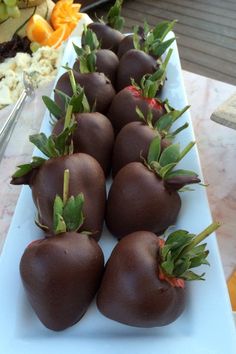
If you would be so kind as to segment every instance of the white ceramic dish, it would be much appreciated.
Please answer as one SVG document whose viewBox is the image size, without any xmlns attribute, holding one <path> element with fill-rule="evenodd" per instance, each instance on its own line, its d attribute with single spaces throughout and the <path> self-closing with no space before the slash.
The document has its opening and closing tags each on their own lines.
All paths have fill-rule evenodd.
<svg viewBox="0 0 236 354">
<path fill-rule="evenodd" d="M 236 350 L 235 341 L 235 330 L 227 290 L 220 260 L 216 240 L 214 234 L 207 240 L 210 251 L 209 261 L 212 267 L 202 267 L 201 271 L 206 271 L 206 282 L 190 282 L 187 287 L 188 295 L 188 301 L 186 309 L 183 314 L 175 323 L 163 328 L 143 329 L 129 327 L 112 321 L 102 316 L 93 302 L 86 314 L 79 323 L 71 328 L 60 333 L 53 332 L 45 328 L 39 321 L 27 301 L 21 282 L 18 269 L 19 261 L 24 249 L 29 242 L 42 236 L 42 232 L 36 228 L 33 221 L 35 212 L 29 187 L 23 187 L 0 261 L 0 354 L 63 354 L 67 353 L 100 354 L 117 354 L 121 353 L 150 354 L 158 353 L 171 354 L 235 354 Z M 186 192 L 182 194 L 183 205 L 176 226 L 197 233 L 211 223 L 211 218 L 205 188 L 196 185 L 194 192 Z M 163 91 L 163 97 L 168 97 L 171 104 L 177 108 L 181 108 L 187 104 L 181 72 L 180 63 L 176 44 L 173 44 L 174 52 L 170 61 L 167 72 L 168 80 Z M 179 135 L 177 140 L 181 142 L 182 147 L 194 139 L 189 112 L 184 114 L 179 124 L 189 120 L 190 127 Z M 201 175 L 199 160 L 196 148 L 194 148 L 181 164 L 186 168 L 193 169 Z M 105 229 L 100 243 L 107 259 L 116 241 Z M 68 42 L 62 64 L 73 64 L 74 54 L 72 47 L 73 38 Z M 46 114 L 41 131 L 48 133 L 50 129 L 48 113 Z"/>
</svg>

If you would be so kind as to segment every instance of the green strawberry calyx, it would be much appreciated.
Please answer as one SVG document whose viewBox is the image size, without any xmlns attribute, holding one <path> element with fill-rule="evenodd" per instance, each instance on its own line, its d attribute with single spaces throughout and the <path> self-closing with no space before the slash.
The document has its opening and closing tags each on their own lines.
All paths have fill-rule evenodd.
<svg viewBox="0 0 236 354">
<path fill-rule="evenodd" d="M 145 162 L 146 166 L 156 174 L 159 178 L 163 179 L 165 187 L 168 189 L 179 190 L 186 185 L 200 182 L 200 180 L 195 172 L 189 170 L 181 169 L 174 169 L 178 164 L 184 157 L 192 148 L 195 144 L 195 142 L 190 142 L 181 152 L 179 144 L 172 144 L 162 150 L 161 145 L 161 137 L 157 135 L 152 141 L 149 148 L 147 159 Z"/>
<path fill-rule="evenodd" d="M 186 106 L 181 110 L 176 110 L 169 105 L 167 101 L 165 102 L 158 101 L 157 103 L 161 105 L 164 105 L 167 111 L 164 115 L 159 118 L 154 124 L 153 119 L 153 113 L 151 109 L 148 109 L 148 111 L 146 117 L 137 105 L 136 110 L 136 112 L 141 121 L 146 125 L 147 125 L 152 129 L 156 130 L 160 135 L 162 139 L 167 139 L 168 141 L 172 141 L 176 135 L 189 126 L 187 122 L 182 125 L 173 131 L 171 132 L 170 130 L 173 124 L 188 110 L 190 106 Z"/>
<path fill-rule="evenodd" d="M 73 146 L 72 135 L 77 125 L 75 122 L 74 117 L 72 113 L 73 107 L 69 105 L 67 111 L 64 124 L 64 128 L 62 132 L 57 136 L 53 134 L 48 137 L 43 133 L 34 134 L 29 136 L 29 140 L 41 152 L 49 159 L 73 154 Z M 31 162 L 26 164 L 19 165 L 17 170 L 12 176 L 11 184 L 29 184 L 33 173 L 43 165 L 47 159 L 42 157 L 34 156 Z"/>
<path fill-rule="evenodd" d="M 150 28 L 146 21 L 142 29 L 138 26 L 135 26 L 133 31 L 134 31 L 133 37 L 134 49 L 141 50 L 148 54 L 150 54 L 158 58 L 160 58 L 171 44 L 175 41 L 175 36 L 167 40 L 164 40 L 167 34 L 172 31 L 174 26 L 177 21 L 176 20 L 172 21 L 162 21 L 161 23 L 157 24 L 155 28 L 151 29 Z"/>
<path fill-rule="evenodd" d="M 72 113 L 78 113 L 91 112 L 91 110 L 86 96 L 84 90 L 76 81 L 74 75 L 73 70 L 68 67 L 66 67 L 68 73 L 71 86 L 73 93 L 71 97 L 61 91 L 57 89 L 54 90 L 55 92 L 60 98 L 64 107 L 64 110 L 59 107 L 56 102 L 47 96 L 42 96 L 43 101 L 45 105 L 50 113 L 52 120 L 52 124 L 55 124 L 55 121 L 60 118 L 65 117 L 68 109 L 68 106 L 72 106 Z"/>
<path fill-rule="evenodd" d="M 209 265 L 207 258 L 210 251 L 206 250 L 207 243 L 199 244 L 221 226 L 219 222 L 214 222 L 196 236 L 196 234 L 192 234 L 185 230 L 178 230 L 171 233 L 164 239 L 160 237 L 159 247 L 159 279 L 168 281 L 173 286 L 184 288 L 185 281 L 198 280 L 204 280 L 205 272 L 199 275 L 190 269 L 198 267 L 203 264 Z"/>
<path fill-rule="evenodd" d="M 82 211 L 84 203 L 84 197 L 82 193 L 81 193 L 76 196 L 69 196 L 69 177 L 70 172 L 67 168 L 64 172 L 63 189 L 63 196 L 62 198 L 58 195 L 55 197 L 53 209 L 53 229 L 55 234 L 58 234 L 68 232 L 75 232 L 79 230 L 83 224 L 84 220 L 83 212 Z"/>
<path fill-rule="evenodd" d="M 155 98 L 160 90 L 161 88 L 164 84 L 166 77 L 166 70 L 171 56 L 173 52 L 173 49 L 169 49 L 167 54 L 164 60 L 164 62 L 161 62 L 157 70 L 152 74 L 147 74 L 143 76 L 141 80 L 140 85 L 136 84 L 134 80 L 131 77 L 131 82 L 133 87 L 138 91 L 141 92 L 141 96 L 145 98 Z"/>
</svg>

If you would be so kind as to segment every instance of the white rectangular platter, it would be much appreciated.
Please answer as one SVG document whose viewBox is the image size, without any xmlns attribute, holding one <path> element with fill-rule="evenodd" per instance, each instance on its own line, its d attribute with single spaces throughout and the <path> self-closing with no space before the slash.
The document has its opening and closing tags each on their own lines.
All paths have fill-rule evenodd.
<svg viewBox="0 0 236 354">
<path fill-rule="evenodd" d="M 20 279 L 18 267 L 21 256 L 28 243 L 35 239 L 42 237 L 42 233 L 34 224 L 35 209 L 31 197 L 31 190 L 27 187 L 23 187 L 0 260 L 0 354 L 73 354 L 77 353 L 90 354 L 131 354 L 155 354 L 159 353 L 168 354 L 236 354 L 235 331 L 229 301 L 215 236 L 211 236 L 208 240 L 210 267 L 202 267 L 201 271 L 206 271 L 206 282 L 197 281 L 187 284 L 188 300 L 185 311 L 177 321 L 167 327 L 148 329 L 134 328 L 114 322 L 102 316 L 98 311 L 94 302 L 80 322 L 71 328 L 60 333 L 56 333 L 45 328 L 39 321 L 27 301 Z M 212 222 L 205 190 L 202 186 L 195 186 L 194 191 L 182 193 L 182 207 L 176 227 L 187 229 L 196 234 Z M 176 43 L 172 46 L 174 51 L 169 63 L 167 73 L 167 81 L 162 93 L 162 98 L 168 97 L 171 104 L 176 108 L 183 108 L 187 103 L 181 72 L 181 68 Z M 188 121 L 190 126 L 177 137 L 183 147 L 194 138 L 190 115 L 187 111 L 178 124 Z M 182 162 L 182 167 L 195 170 L 202 176 L 196 146 Z M 100 243 L 107 259 L 116 242 L 114 238 L 105 229 Z M 78 43 L 78 38 L 71 38 L 66 47 L 62 64 L 73 65 L 75 55 L 73 50 L 72 41 Z M 41 130 L 46 133 L 50 133 L 49 115 L 46 113 Z"/>
</svg>

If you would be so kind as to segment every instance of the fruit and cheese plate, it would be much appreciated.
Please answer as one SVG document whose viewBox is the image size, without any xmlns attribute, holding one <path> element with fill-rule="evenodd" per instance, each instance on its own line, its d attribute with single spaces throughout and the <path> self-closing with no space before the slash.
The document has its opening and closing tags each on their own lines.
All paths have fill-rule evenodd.
<svg viewBox="0 0 236 354">
<path fill-rule="evenodd" d="M 40 133 L 29 138 L 36 146 L 31 163 L 20 166 L 12 178 L 12 184 L 27 184 L 22 189 L 0 260 L 0 302 L 1 306 L 0 327 L 0 351 L 5 354 L 58 354 L 83 352 L 100 354 L 137 353 L 200 354 L 235 354 L 235 332 L 229 300 L 215 235 L 211 233 L 220 225 L 212 222 L 196 146 L 185 92 L 177 46 L 170 26 L 166 39 L 169 49 L 154 73 L 138 82 L 137 78 L 129 83 L 124 74 L 120 74 L 116 97 L 111 78 L 105 80 L 105 89 L 101 90 L 99 84 L 104 85 L 104 76 L 93 72 L 94 53 L 84 44 L 85 51 L 81 50 L 81 39 L 73 36 L 68 40 L 52 96 L 43 98 L 49 110 L 45 115 Z M 132 149 L 143 139 L 129 140 L 123 145 L 124 136 L 135 137 L 133 127 L 139 124 L 135 131 L 141 131 L 140 124 L 152 129 L 147 138 L 149 149 L 146 153 L 142 147 L 138 155 L 141 162 L 124 161 Z M 79 112 L 81 130 L 85 132 L 79 137 L 87 149 L 88 139 L 95 147 L 90 157 L 83 151 L 71 155 L 71 149 L 77 149 L 76 140 L 62 147 L 73 128 L 73 139 L 80 134 L 73 119 L 75 112 Z M 113 184 L 111 177 L 107 178 L 105 191 L 105 175 L 109 176 L 113 135 L 111 125 L 117 135 L 113 156 L 112 168 Z M 93 35 L 87 30 L 82 41 L 96 47 Z M 128 59 L 132 77 L 136 75 L 134 52 Z M 143 102 L 154 110 L 145 110 L 138 102 L 141 86 L 144 96 Z M 142 123 L 136 117 L 127 125 L 133 107 Z M 169 227 L 169 237 L 160 239 L 155 236 L 163 233 Z M 106 144 L 102 156 L 99 149 L 101 138 Z M 159 88 L 158 82 L 162 85 L 159 100 L 153 99 Z M 89 110 L 89 105 L 96 105 L 100 113 Z M 106 209 L 106 227 L 103 223 L 107 193 L 108 199 Z M 126 102 L 130 96 L 135 97 L 135 105 Z M 57 119 L 65 109 L 63 124 Z M 86 124 L 90 124 L 93 134 L 89 136 Z M 72 71 L 73 64 L 79 66 L 80 72 Z M 196 273 L 188 270 L 199 265 Z M 198 244 L 208 235 L 206 244 Z M 122 103 L 116 103 L 118 96 L 122 96 Z M 108 111 L 109 122 L 102 115 Z M 102 253 L 107 264 L 104 271 Z M 52 122 L 54 134 L 52 138 L 47 138 L 52 132 Z M 90 116 L 97 127 L 94 131 Z M 60 190 L 55 198 L 54 188 Z M 121 159 L 117 151 L 124 151 Z M 97 298 L 92 301 L 100 285 Z M 83 78 L 92 75 L 92 81 Z M 157 290 L 153 285 L 157 278 Z M 186 184 L 194 184 L 189 189 Z M 157 208 L 158 203 L 162 203 L 162 207 Z M 97 97 L 93 96 L 98 89 Z M 79 250 L 76 241 L 78 236 Z M 178 162 L 178 170 L 174 169 Z"/>
</svg>

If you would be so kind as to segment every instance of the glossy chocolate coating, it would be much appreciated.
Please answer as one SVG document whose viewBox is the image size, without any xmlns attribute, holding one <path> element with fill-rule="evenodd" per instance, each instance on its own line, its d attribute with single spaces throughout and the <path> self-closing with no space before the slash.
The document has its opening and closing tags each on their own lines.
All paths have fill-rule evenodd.
<svg viewBox="0 0 236 354">
<path fill-rule="evenodd" d="M 115 85 L 116 81 L 116 75 L 119 63 L 119 60 L 116 54 L 110 50 L 106 49 L 101 49 L 97 51 L 96 52 L 96 72 L 104 73 L 104 74 L 111 82 L 113 86 Z M 75 63 L 73 67 L 73 69 L 79 72 L 80 71 L 79 64 L 79 58 Z"/>
<path fill-rule="evenodd" d="M 112 99 L 115 95 L 115 91 L 109 79 L 102 73 L 92 72 L 94 73 L 84 73 L 84 74 L 74 71 L 75 81 L 81 85 L 84 89 L 84 91 L 90 105 L 90 107 L 101 113 L 105 113 L 107 111 Z M 55 88 L 65 93 L 70 97 L 73 95 L 68 73 L 66 71 L 59 79 Z M 64 112 L 64 105 L 60 97 L 55 92 L 54 97 L 56 102 L 61 108 Z"/>
<path fill-rule="evenodd" d="M 144 75 L 148 74 L 152 74 L 158 69 L 158 65 L 156 60 L 151 56 L 142 51 L 134 49 L 131 49 L 123 55 L 121 59 L 119 64 L 117 73 L 116 90 L 119 91 L 128 86 L 131 85 L 131 79 L 132 77 L 139 86 L 140 84 L 141 80 Z"/>
<path fill-rule="evenodd" d="M 151 171 L 141 163 L 137 162 L 132 162 L 122 168 L 117 174 L 109 192 L 106 211 L 106 223 L 108 228 L 113 235 L 119 239 L 130 233 L 141 230 L 150 231 L 154 233 L 159 234 L 175 223 L 177 217 L 181 206 L 181 200 L 177 192 L 173 190 L 167 190 L 164 185 L 163 180 L 158 177 L 155 173 Z"/>
<path fill-rule="evenodd" d="M 93 22 L 88 25 L 88 28 L 95 32 L 98 39 L 101 44 L 101 48 L 104 49 L 109 49 L 113 51 L 115 53 L 117 53 L 119 43 L 121 42 L 124 37 L 124 35 L 119 31 L 114 29 L 109 26 L 102 23 L 97 22 Z M 83 42 L 83 36 L 82 38 L 82 44 Z"/>
<path fill-rule="evenodd" d="M 151 109 L 153 116 L 153 124 L 163 115 L 167 112 L 163 104 L 150 105 L 150 100 L 146 99 L 139 94 L 139 95 L 129 87 L 122 90 L 114 96 L 109 109 L 107 115 L 111 122 L 113 126 L 116 135 L 126 124 L 136 121 L 141 121 L 136 111 L 136 106 L 141 110 L 145 117 L 147 117 L 148 110 Z"/>
<path fill-rule="evenodd" d="M 53 206 L 55 198 L 58 193 L 62 198 L 63 190 L 63 179 L 65 169 L 69 169 L 70 173 L 69 186 L 69 196 L 73 195 L 74 196 L 80 193 L 84 194 L 85 201 L 83 209 L 85 220 L 84 219 L 83 229 L 92 233 L 92 235 L 97 241 L 100 237 L 102 232 L 104 217 L 106 199 L 105 180 L 103 171 L 98 162 L 92 157 L 86 154 L 81 153 L 77 153 L 72 155 L 54 158 L 48 160 L 43 164 L 34 177 L 31 187 L 34 202 L 38 210 L 40 223 L 49 227 L 49 231 L 53 231 Z"/>
<path fill-rule="evenodd" d="M 114 134 L 112 125 L 108 118 L 100 113 L 95 112 L 93 113 L 80 113 L 75 115 L 75 119 L 77 123 L 77 127 L 73 134 L 73 139 L 74 153 L 79 152 L 85 153 L 94 157 L 100 164 L 106 176 L 109 174 L 111 167 L 111 163 L 112 153 L 114 141 Z M 57 120 L 57 122 L 52 132 L 57 135 L 63 131 L 64 123 L 64 119 Z"/>
<path fill-rule="evenodd" d="M 103 278 L 97 297 L 97 305 L 102 314 L 111 319 L 131 326 L 142 327 L 153 327 L 166 325 L 176 320 L 184 310 L 186 299 L 185 289 L 171 286 L 168 282 L 160 280 L 158 276 L 159 270 L 159 259 L 158 255 L 159 249 L 159 244 L 158 239 L 155 234 L 144 231 L 140 231 L 128 235 L 117 244 L 112 253 L 106 265 L 106 269 Z"/>
<path fill-rule="evenodd" d="M 116 138 L 113 152 L 112 163 L 112 174 L 114 178 L 118 171 L 123 167 L 129 163 L 134 162 L 143 162 L 143 159 L 147 160 L 148 151 L 151 141 L 159 134 L 156 130 L 145 124 L 141 122 L 133 122 L 124 126 L 119 133 Z M 167 140 L 162 138 L 161 145 L 162 149 L 168 146 L 171 143 Z"/>
<path fill-rule="evenodd" d="M 124 36 L 126 37 L 120 42 L 117 53 L 118 58 L 121 59 L 122 56 L 128 51 L 132 49 L 135 49 L 133 41 L 133 34 L 129 34 L 131 35 Z"/>
<path fill-rule="evenodd" d="M 100 284 L 104 268 L 104 259 L 102 251 L 99 245 L 91 238 L 87 235 L 71 232 L 32 242 L 26 249 L 21 259 L 20 266 L 20 272 L 24 287 L 31 305 L 42 323 L 48 328 L 57 331 L 62 330 L 73 325 L 81 319 L 95 295 Z"/>
</svg>

